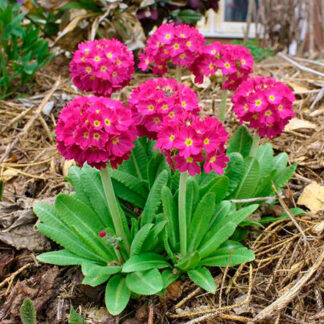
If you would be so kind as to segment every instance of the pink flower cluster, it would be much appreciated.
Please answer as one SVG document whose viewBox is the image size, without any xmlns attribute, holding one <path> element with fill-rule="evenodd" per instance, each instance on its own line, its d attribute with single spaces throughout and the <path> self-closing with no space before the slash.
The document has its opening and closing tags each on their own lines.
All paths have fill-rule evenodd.
<svg viewBox="0 0 324 324">
<path fill-rule="evenodd" d="M 78 44 L 78 49 L 74 53 L 73 58 L 70 64 L 70 73 L 74 83 L 80 90 L 92 92 L 97 95 L 110 96 L 112 92 L 119 90 L 128 84 L 135 69 L 134 66 L 134 60 L 132 52 L 128 50 L 126 46 L 116 39 L 101 39 Z"/>
<path fill-rule="evenodd" d="M 120 101 L 115 101 L 107 98 L 94 96 L 90 97 L 84 96 L 78 96 L 68 103 L 66 107 L 61 111 L 56 129 L 56 139 L 58 144 L 57 148 L 64 157 L 68 159 L 73 159 L 77 162 L 82 165 L 86 162 L 90 165 L 99 169 L 106 167 L 108 160 L 114 168 L 128 158 L 130 151 L 134 145 L 133 142 L 137 137 L 137 133 L 135 123 L 130 110 L 125 107 Z"/>
<path fill-rule="evenodd" d="M 213 170 L 219 174 L 223 174 L 225 166 L 229 160 L 225 153 L 225 143 L 228 139 L 228 134 L 220 121 L 212 117 L 207 117 L 202 121 L 198 115 L 188 113 L 184 113 L 176 119 L 178 120 L 170 120 L 164 123 L 162 128 L 158 134 L 156 148 L 163 152 L 166 157 L 168 162 L 173 169 L 177 169 L 181 172 L 188 171 L 191 176 L 201 173 L 201 164 L 203 163 L 204 172 L 208 173 Z"/>
<path fill-rule="evenodd" d="M 232 98 L 233 105 L 233 109 L 239 120 L 240 124 L 247 122 L 251 128 L 256 129 L 259 135 L 271 138 L 275 137 L 283 131 L 285 126 L 294 115 L 293 108 L 294 95 L 290 88 L 285 84 L 278 82 L 273 78 L 255 77 L 243 82 Z"/>
<path fill-rule="evenodd" d="M 158 131 L 160 130 L 162 124 L 165 119 L 176 120 L 184 111 L 198 114 L 201 109 L 198 104 L 198 99 L 196 93 L 188 87 L 172 79 L 162 78 L 158 78 L 146 81 L 133 90 L 128 101 L 133 112 L 137 123 L 140 136 L 144 135 L 152 139 L 156 139 Z"/>
<path fill-rule="evenodd" d="M 140 54 L 140 60 L 139 67 L 144 71 L 146 71 L 152 63 L 153 64 L 152 71 L 160 76 L 167 72 L 167 64 L 170 60 L 175 65 L 179 65 L 183 67 L 191 65 L 197 57 L 202 46 L 204 46 L 205 40 L 201 33 L 195 28 L 184 24 L 175 26 L 173 23 L 168 24 L 164 24 L 159 27 L 147 41 L 147 45 L 145 49 L 145 52 Z"/>
<path fill-rule="evenodd" d="M 216 73 L 219 68 L 226 79 L 222 87 L 223 89 L 236 90 L 239 85 L 253 72 L 253 58 L 248 49 L 240 45 L 222 44 L 219 42 L 215 42 L 211 44 L 206 45 L 202 48 L 200 56 L 195 61 L 189 68 L 195 76 L 195 81 L 199 83 L 203 83 L 203 77 L 211 75 Z"/>
</svg>

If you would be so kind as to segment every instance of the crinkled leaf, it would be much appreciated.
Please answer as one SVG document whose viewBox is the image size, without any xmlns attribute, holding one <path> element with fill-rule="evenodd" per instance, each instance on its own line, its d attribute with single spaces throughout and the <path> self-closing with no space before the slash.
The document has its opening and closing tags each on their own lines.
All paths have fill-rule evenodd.
<svg viewBox="0 0 324 324">
<path fill-rule="evenodd" d="M 241 154 L 243 157 L 247 157 L 249 154 L 252 144 L 253 140 L 249 132 L 245 126 L 240 126 L 238 128 L 229 142 L 229 146 L 227 150 L 227 153 L 237 152 Z"/>
<path fill-rule="evenodd" d="M 143 245 L 145 240 L 149 234 L 149 233 L 153 226 L 153 224 L 145 224 L 137 233 L 134 238 L 131 244 L 131 247 L 130 252 L 131 256 L 138 254 L 140 254 Z"/>
<path fill-rule="evenodd" d="M 188 275 L 191 280 L 199 286 L 205 290 L 209 292 L 214 294 L 216 291 L 216 285 L 214 280 L 210 272 L 207 268 L 203 267 L 199 268 L 188 271 Z"/>
<path fill-rule="evenodd" d="M 143 271 L 152 269 L 156 268 L 156 269 L 169 267 L 170 265 L 162 255 L 155 253 L 143 253 L 139 255 L 134 255 L 132 256 L 123 264 L 122 271 L 123 272 L 127 273 L 128 272 Z"/>
<path fill-rule="evenodd" d="M 136 272 L 128 274 L 126 278 L 126 282 L 128 289 L 135 293 L 139 295 L 152 295 L 157 293 L 163 289 L 163 282 L 162 277 L 158 269 L 153 269 L 146 271 L 140 272 Z"/>
</svg>

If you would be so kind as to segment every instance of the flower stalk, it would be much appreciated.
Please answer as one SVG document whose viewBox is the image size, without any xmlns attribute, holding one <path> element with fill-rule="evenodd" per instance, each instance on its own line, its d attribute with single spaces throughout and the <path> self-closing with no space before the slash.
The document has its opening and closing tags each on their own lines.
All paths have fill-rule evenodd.
<svg viewBox="0 0 324 324">
<path fill-rule="evenodd" d="M 179 193 L 178 200 L 179 212 L 178 210 L 179 224 L 180 248 L 181 256 L 185 257 L 187 253 L 187 229 L 186 208 L 186 182 L 188 177 L 188 173 L 187 171 L 180 174 Z"/>
<path fill-rule="evenodd" d="M 115 229 L 116 235 L 122 239 L 123 246 L 124 246 L 127 253 L 129 256 L 130 249 L 130 245 L 126 234 L 124 228 L 122 219 L 123 217 L 121 214 L 120 208 L 116 198 L 114 190 L 109 172 L 108 167 L 107 167 L 100 170 L 100 173 L 107 202 L 109 211 L 111 215 Z"/>
<path fill-rule="evenodd" d="M 227 94 L 228 94 L 227 90 L 223 90 L 221 96 L 221 101 L 219 113 L 219 120 L 222 122 L 224 122 L 225 118 L 226 110 L 226 106 Z"/>
</svg>

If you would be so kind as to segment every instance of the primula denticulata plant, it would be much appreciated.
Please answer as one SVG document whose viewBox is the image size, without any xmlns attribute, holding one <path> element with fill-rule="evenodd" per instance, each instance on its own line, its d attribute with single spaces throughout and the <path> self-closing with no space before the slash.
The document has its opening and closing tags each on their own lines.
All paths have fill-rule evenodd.
<svg viewBox="0 0 324 324">
<path fill-rule="evenodd" d="M 34 209 L 40 220 L 38 228 L 43 234 L 60 244 L 64 249 L 38 255 L 39 261 L 61 265 L 81 265 L 84 276 L 83 283 L 94 286 L 106 283 L 105 303 L 110 313 L 117 314 L 123 311 L 132 296 L 162 294 L 168 286 L 184 274 L 206 291 L 214 293 L 217 288 L 209 268 L 233 266 L 254 260 L 254 253 L 232 237 L 236 230 L 263 203 L 274 194 L 273 185 L 279 190 L 293 174 L 296 165 L 287 167 L 287 156 L 284 152 L 275 157 L 270 143 L 259 146 L 260 136 L 271 138 L 280 134 L 290 118 L 294 117 L 293 108 L 294 95 L 289 87 L 271 78 L 258 77 L 250 78 L 253 68 L 253 60 L 248 50 L 238 45 L 224 45 L 218 42 L 206 46 L 203 37 L 195 28 L 183 25 L 164 24 L 148 39 L 147 45 L 140 57 L 139 67 L 145 70 L 151 68 L 161 76 L 166 72 L 168 63 L 176 64 L 178 77 L 181 72 L 179 67 L 187 67 L 195 76 L 197 82 L 202 82 L 204 77 L 220 71 L 223 76 L 223 98 L 218 119 L 213 116 L 204 116 L 199 105 L 197 96 L 193 90 L 175 80 L 161 77 L 146 81 L 134 89 L 126 103 L 110 99 L 109 95 L 127 85 L 134 70 L 133 54 L 120 41 L 103 39 L 82 43 L 74 54 L 70 70 L 74 84 L 83 91 L 92 91 L 94 96 L 77 96 L 61 111 L 56 129 L 57 148 L 65 158 L 75 160 L 82 168 L 72 166 L 68 179 L 75 189 L 71 195 L 59 194 L 53 206 L 38 203 Z M 241 125 L 230 140 L 224 125 L 226 95 L 227 91 L 235 91 L 232 97 L 233 109 Z M 255 132 L 252 137 L 247 126 Z"/>
</svg>

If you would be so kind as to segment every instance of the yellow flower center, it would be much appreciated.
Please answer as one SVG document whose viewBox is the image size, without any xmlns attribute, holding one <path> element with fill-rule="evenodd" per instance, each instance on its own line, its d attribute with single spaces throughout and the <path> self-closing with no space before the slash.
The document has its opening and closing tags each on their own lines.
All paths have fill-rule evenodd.
<svg viewBox="0 0 324 324">
<path fill-rule="evenodd" d="M 268 127 L 271 128 L 273 127 L 273 124 L 269 124 Z"/>
<path fill-rule="evenodd" d="M 110 58 L 114 57 L 113 56 L 112 53 L 108 52 L 110 53 L 107 53 L 107 57 Z"/>
<path fill-rule="evenodd" d="M 172 110 L 172 112 L 170 112 L 168 116 L 171 118 L 172 118 L 176 115 L 175 114 Z"/>
<path fill-rule="evenodd" d="M 99 56 L 95 56 L 94 59 L 97 63 L 98 62 L 100 61 L 100 57 Z"/>
<path fill-rule="evenodd" d="M 187 105 L 188 104 L 184 101 L 183 102 L 182 100 L 181 105 L 184 109 Z"/>
<path fill-rule="evenodd" d="M 274 95 L 270 95 L 269 98 L 270 101 L 274 101 L 275 100 L 275 96 Z"/>
<path fill-rule="evenodd" d="M 83 57 L 81 59 L 82 62 L 85 62 L 87 60 L 85 59 L 87 58 Z"/>
<path fill-rule="evenodd" d="M 241 59 L 241 64 L 244 65 L 246 64 L 246 60 L 245 59 Z"/>
<path fill-rule="evenodd" d="M 162 70 L 164 68 L 162 67 L 164 66 L 160 65 L 158 67 L 159 70 Z"/>
<path fill-rule="evenodd" d="M 95 120 L 94 123 L 95 128 L 96 127 L 100 127 L 100 123 L 101 124 L 99 120 Z"/>
<path fill-rule="evenodd" d="M 149 60 L 147 59 L 145 59 L 145 64 L 149 64 Z"/>
<path fill-rule="evenodd" d="M 90 78 L 91 80 L 95 80 L 95 76 L 93 75 L 91 75 Z"/>
<path fill-rule="evenodd" d="M 214 156 L 212 156 L 209 160 L 210 163 L 214 163 L 216 161 L 216 157 Z"/>
<path fill-rule="evenodd" d="M 187 36 L 185 34 L 181 33 L 180 36 L 181 38 L 185 38 Z"/>
<path fill-rule="evenodd" d="M 86 131 L 83 135 L 84 138 L 88 139 L 89 137 L 89 133 L 87 132 Z"/>
<path fill-rule="evenodd" d="M 99 140 L 100 138 L 100 134 L 96 133 L 94 133 L 93 137 L 95 140 Z"/>
<path fill-rule="evenodd" d="M 180 59 L 183 59 L 187 56 L 185 54 L 181 54 L 180 57 Z"/>
<path fill-rule="evenodd" d="M 207 145 L 210 143 L 210 140 L 207 138 L 205 138 L 203 142 L 206 146 Z"/>
<path fill-rule="evenodd" d="M 193 158 L 192 157 L 188 157 L 187 159 L 186 157 L 186 162 L 189 163 L 193 163 Z"/>
<path fill-rule="evenodd" d="M 271 116 L 272 114 L 273 113 L 269 110 L 268 109 L 265 113 L 266 116 Z"/>
<path fill-rule="evenodd" d="M 209 69 L 212 70 L 213 70 L 214 67 L 212 63 L 209 64 Z"/>
<path fill-rule="evenodd" d="M 172 134 L 169 138 L 170 141 L 173 141 L 175 138 L 174 134 L 173 136 Z"/>
<path fill-rule="evenodd" d="M 260 99 L 257 99 L 255 102 L 255 106 L 261 106 L 262 102 Z"/>
<path fill-rule="evenodd" d="M 117 144 L 119 142 L 119 138 L 117 137 L 112 140 L 113 144 Z"/>
<path fill-rule="evenodd" d="M 171 38 L 171 34 L 166 34 L 165 37 L 165 39 L 170 39 Z"/>
<path fill-rule="evenodd" d="M 156 116 L 153 120 L 155 124 L 156 124 L 160 123 L 160 119 L 157 117 Z"/>
<path fill-rule="evenodd" d="M 87 55 L 88 55 L 90 50 L 87 48 L 84 50 L 86 56 Z"/>
<path fill-rule="evenodd" d="M 115 70 L 112 74 L 113 77 L 116 77 L 117 76 L 117 72 Z"/>
<path fill-rule="evenodd" d="M 180 48 L 179 44 L 174 44 L 173 48 L 176 50 L 178 50 Z"/>
<path fill-rule="evenodd" d="M 191 138 L 187 138 L 185 141 L 185 145 L 188 146 L 188 147 L 193 145 L 193 140 Z"/>
<path fill-rule="evenodd" d="M 85 124 L 89 123 L 89 120 L 87 118 L 85 121 Z"/>
<path fill-rule="evenodd" d="M 107 67 L 105 66 L 101 66 L 101 68 L 100 68 L 102 72 L 106 72 L 107 71 Z"/>
<path fill-rule="evenodd" d="M 191 42 L 189 41 L 186 43 L 187 47 L 191 47 Z"/>
<path fill-rule="evenodd" d="M 117 60 L 117 65 L 121 66 L 119 65 L 121 65 L 121 61 L 119 60 Z"/>
<path fill-rule="evenodd" d="M 228 62 L 227 61 L 224 65 L 226 69 L 227 67 L 227 69 L 231 67 L 230 63 Z"/>
<path fill-rule="evenodd" d="M 152 104 L 148 106 L 148 110 L 151 111 L 155 110 L 154 109 L 154 106 Z"/>
<path fill-rule="evenodd" d="M 95 113 L 96 112 L 98 115 L 100 113 L 100 109 L 96 109 Z"/>
<path fill-rule="evenodd" d="M 212 51 L 211 49 L 211 54 L 215 55 L 216 54 L 216 50 L 214 48 Z"/>
<path fill-rule="evenodd" d="M 279 111 L 282 111 L 283 110 L 283 106 L 281 105 L 279 105 L 278 108 Z"/>
<path fill-rule="evenodd" d="M 89 65 L 87 68 L 86 66 L 86 72 L 89 73 L 93 70 L 92 69 Z"/>
<path fill-rule="evenodd" d="M 248 105 L 246 103 L 244 106 L 244 110 L 247 111 L 248 111 Z"/>
<path fill-rule="evenodd" d="M 107 126 L 110 126 L 111 124 L 111 120 L 109 119 L 105 119 L 104 122 Z"/>
<path fill-rule="evenodd" d="M 251 117 L 253 117 L 253 119 L 257 120 L 258 118 L 258 114 L 255 114 Z"/>
<path fill-rule="evenodd" d="M 164 49 L 164 53 L 167 54 L 169 53 L 169 50 L 168 49 Z"/>
<path fill-rule="evenodd" d="M 168 105 L 166 104 L 165 103 L 162 107 L 162 110 L 167 110 L 168 109 Z"/>
</svg>

